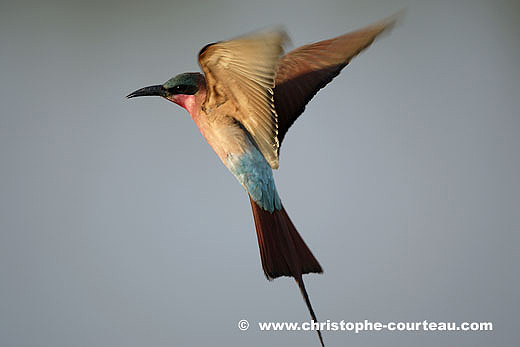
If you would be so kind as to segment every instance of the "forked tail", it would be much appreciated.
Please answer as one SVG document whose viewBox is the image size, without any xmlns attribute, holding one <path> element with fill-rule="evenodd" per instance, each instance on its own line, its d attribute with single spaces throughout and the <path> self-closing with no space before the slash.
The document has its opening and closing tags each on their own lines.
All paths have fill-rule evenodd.
<svg viewBox="0 0 520 347">
<path fill-rule="evenodd" d="M 302 294 L 311 316 L 316 323 L 317 319 L 313 309 L 301 275 L 308 273 L 322 273 L 323 271 L 320 265 L 297 231 L 286 212 L 284 208 L 270 212 L 257 205 L 255 201 L 250 197 L 260 251 L 262 266 L 266 277 L 270 280 L 282 276 L 289 276 L 295 279 Z M 322 347 L 324 344 L 320 330 L 317 331 Z"/>
</svg>

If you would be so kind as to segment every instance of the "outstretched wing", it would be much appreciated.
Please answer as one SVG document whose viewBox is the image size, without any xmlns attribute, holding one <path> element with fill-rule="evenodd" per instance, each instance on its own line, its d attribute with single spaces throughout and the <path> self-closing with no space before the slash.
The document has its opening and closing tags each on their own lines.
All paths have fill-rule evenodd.
<svg viewBox="0 0 520 347">
<path fill-rule="evenodd" d="M 277 134 L 277 115 L 274 105 L 273 92 L 276 71 L 278 63 L 283 52 L 282 46 L 286 36 L 281 29 L 257 33 L 228 41 L 211 44 L 203 48 L 199 54 L 199 63 L 205 75 L 207 84 L 207 98 L 202 106 L 209 114 L 225 102 L 232 102 L 236 110 L 231 116 L 241 123 L 254 139 L 259 149 L 272 168 L 278 168 L 278 150 L 279 144 Z"/>
<path fill-rule="evenodd" d="M 276 76 L 274 95 L 275 106 L 278 117 L 278 139 L 281 144 L 288 129 L 304 110 L 306 105 L 319 90 L 332 81 L 349 62 L 354 57 L 371 44 L 377 36 L 393 27 L 396 21 L 402 15 L 399 14 L 356 31 L 331 39 L 300 47 L 288 53 L 280 59 Z"/>
</svg>

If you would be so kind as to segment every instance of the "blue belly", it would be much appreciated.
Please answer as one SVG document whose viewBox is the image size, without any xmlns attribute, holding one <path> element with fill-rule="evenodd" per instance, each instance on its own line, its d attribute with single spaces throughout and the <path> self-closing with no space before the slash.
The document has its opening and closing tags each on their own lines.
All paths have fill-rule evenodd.
<svg viewBox="0 0 520 347">
<path fill-rule="evenodd" d="M 237 155 L 229 153 L 227 156 L 227 166 L 248 192 L 252 199 L 261 207 L 265 210 L 271 212 L 282 209 L 281 202 L 277 192 L 271 168 L 259 150 L 254 146 L 250 146 L 247 152 Z"/>
</svg>

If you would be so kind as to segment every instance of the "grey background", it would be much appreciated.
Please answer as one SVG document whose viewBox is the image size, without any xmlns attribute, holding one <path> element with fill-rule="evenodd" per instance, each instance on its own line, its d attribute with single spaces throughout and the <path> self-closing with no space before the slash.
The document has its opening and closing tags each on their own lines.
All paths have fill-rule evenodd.
<svg viewBox="0 0 520 347">
<path fill-rule="evenodd" d="M 492 321 L 494 332 L 323 333 L 328 346 L 510 346 L 518 344 L 520 161 L 520 82 L 519 3 L 515 1 L 290 1 L 92 2 L 0 2 L 0 346 L 318 346 L 315 332 L 259 332 L 257 321 L 307 321 L 309 316 L 295 283 L 290 279 L 264 280 L 247 195 L 207 145 L 184 109 L 156 98 L 125 100 L 124 96 L 137 88 L 163 82 L 180 71 L 199 71 L 195 55 L 204 44 L 274 24 L 285 24 L 295 46 L 341 34 L 408 7 L 405 23 L 353 61 L 334 82 L 317 95 L 286 137 L 276 178 L 279 192 L 293 220 L 326 272 L 305 278 L 318 318 L 335 321 Z M 237 321 L 246 318 L 253 326 L 246 332 L 238 331 Z"/>
</svg>

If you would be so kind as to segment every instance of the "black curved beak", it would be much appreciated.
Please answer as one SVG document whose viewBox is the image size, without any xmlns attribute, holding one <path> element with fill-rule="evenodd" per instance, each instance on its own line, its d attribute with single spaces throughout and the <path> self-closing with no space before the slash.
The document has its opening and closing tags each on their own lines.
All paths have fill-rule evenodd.
<svg viewBox="0 0 520 347">
<path fill-rule="evenodd" d="M 161 85 L 153 85 L 155 86 L 150 86 L 139 89 L 133 92 L 126 96 L 126 98 L 130 98 L 144 96 L 161 96 L 165 97 L 166 95 L 166 89 Z"/>
</svg>

